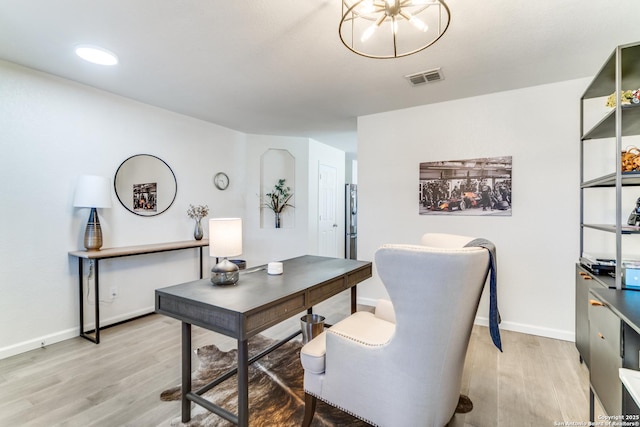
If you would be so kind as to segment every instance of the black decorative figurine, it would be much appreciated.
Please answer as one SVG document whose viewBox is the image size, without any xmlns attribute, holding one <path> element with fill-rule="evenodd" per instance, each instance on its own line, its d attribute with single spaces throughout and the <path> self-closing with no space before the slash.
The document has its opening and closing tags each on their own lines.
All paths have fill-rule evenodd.
<svg viewBox="0 0 640 427">
<path fill-rule="evenodd" d="M 627 224 L 631 226 L 635 226 L 640 225 L 640 198 L 638 198 L 636 202 L 636 206 L 629 216 L 627 223 Z"/>
</svg>

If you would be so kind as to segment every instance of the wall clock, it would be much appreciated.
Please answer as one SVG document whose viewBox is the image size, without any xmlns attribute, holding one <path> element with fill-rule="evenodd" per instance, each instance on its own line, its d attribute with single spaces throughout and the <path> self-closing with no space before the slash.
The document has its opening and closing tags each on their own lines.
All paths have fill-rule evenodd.
<svg viewBox="0 0 640 427">
<path fill-rule="evenodd" d="M 213 182 L 216 188 L 220 190 L 226 190 L 229 184 L 229 179 L 227 175 L 223 172 L 218 172 L 213 178 Z"/>
</svg>

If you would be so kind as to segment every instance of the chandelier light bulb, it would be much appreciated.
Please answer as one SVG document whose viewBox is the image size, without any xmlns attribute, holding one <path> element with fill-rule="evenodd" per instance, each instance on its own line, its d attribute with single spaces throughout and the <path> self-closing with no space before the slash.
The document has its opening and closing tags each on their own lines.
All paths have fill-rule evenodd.
<svg viewBox="0 0 640 427">
<path fill-rule="evenodd" d="M 411 16 L 409 20 L 416 28 L 424 32 L 428 31 L 428 25 L 418 18 L 414 17 L 416 16 Z"/>
<path fill-rule="evenodd" d="M 360 11 L 361 13 L 366 14 L 373 13 L 375 10 L 373 0 L 365 0 L 362 5 Z"/>
<path fill-rule="evenodd" d="M 377 27 L 377 25 L 376 24 L 372 24 L 371 26 L 366 29 L 363 33 L 361 37 L 361 41 L 364 42 L 365 42 L 372 36 L 375 31 Z"/>
</svg>

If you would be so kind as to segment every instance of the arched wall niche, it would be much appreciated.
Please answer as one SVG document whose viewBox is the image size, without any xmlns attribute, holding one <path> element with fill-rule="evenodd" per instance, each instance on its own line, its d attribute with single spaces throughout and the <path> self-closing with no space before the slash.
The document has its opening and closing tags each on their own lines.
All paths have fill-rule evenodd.
<svg viewBox="0 0 640 427">
<path fill-rule="evenodd" d="M 296 191 L 295 182 L 295 158 L 287 149 L 269 149 L 261 155 L 260 199 L 262 208 L 261 210 L 260 225 L 261 228 L 275 228 L 275 213 L 270 209 L 263 206 L 266 201 L 266 194 L 272 192 L 280 179 L 285 179 L 285 186 L 290 187 L 290 191 L 294 194 L 289 203 L 295 207 L 295 195 Z M 280 215 L 280 228 L 295 228 L 295 209 L 287 206 Z"/>
</svg>

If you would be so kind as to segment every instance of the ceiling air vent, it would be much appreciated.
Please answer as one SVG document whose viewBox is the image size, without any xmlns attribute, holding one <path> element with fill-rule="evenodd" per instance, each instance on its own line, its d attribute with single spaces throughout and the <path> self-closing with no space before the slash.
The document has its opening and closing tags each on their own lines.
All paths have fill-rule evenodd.
<svg viewBox="0 0 640 427">
<path fill-rule="evenodd" d="M 440 68 L 430 70 L 405 76 L 411 85 L 413 86 L 440 81 L 444 79 Z"/>
</svg>

